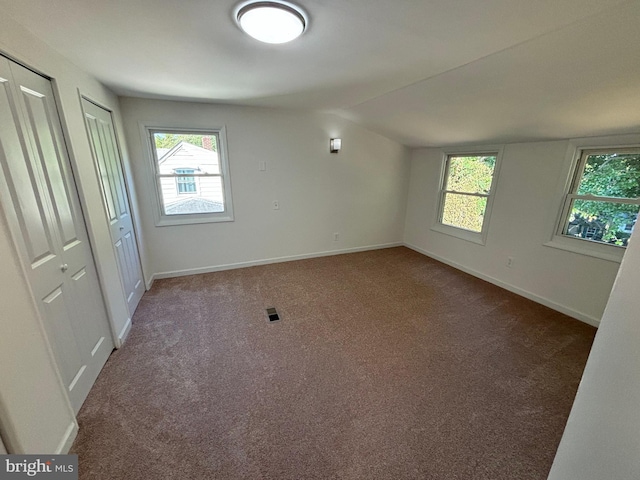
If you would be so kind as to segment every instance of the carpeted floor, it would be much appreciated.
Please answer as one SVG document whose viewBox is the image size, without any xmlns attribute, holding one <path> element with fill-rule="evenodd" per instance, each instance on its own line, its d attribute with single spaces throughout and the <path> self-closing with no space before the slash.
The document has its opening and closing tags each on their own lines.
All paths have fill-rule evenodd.
<svg viewBox="0 0 640 480">
<path fill-rule="evenodd" d="M 79 414 L 80 431 L 71 452 L 79 455 L 81 479 L 476 479 L 543 480 L 548 475 L 596 329 L 416 253 L 401 247 L 156 281 L 139 305 L 128 342 L 112 355 Z M 282 320 L 268 323 L 265 308 L 276 307 Z"/>
</svg>

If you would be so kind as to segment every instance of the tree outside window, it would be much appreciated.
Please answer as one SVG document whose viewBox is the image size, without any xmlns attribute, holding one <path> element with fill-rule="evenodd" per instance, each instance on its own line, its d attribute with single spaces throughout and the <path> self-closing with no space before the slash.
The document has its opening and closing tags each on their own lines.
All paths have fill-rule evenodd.
<svg viewBox="0 0 640 480">
<path fill-rule="evenodd" d="M 442 192 L 440 218 L 441 224 L 478 233 L 483 231 L 488 200 L 491 194 L 494 172 L 497 158 L 497 154 L 484 154 L 480 155 L 451 155 L 447 157 L 446 171 Z"/>
<path fill-rule="evenodd" d="M 577 167 L 571 191 L 566 195 L 562 228 L 562 234 L 566 236 L 590 241 L 625 247 L 635 225 L 640 207 L 640 149 L 626 149 L 613 151 L 583 151 Z"/>
</svg>

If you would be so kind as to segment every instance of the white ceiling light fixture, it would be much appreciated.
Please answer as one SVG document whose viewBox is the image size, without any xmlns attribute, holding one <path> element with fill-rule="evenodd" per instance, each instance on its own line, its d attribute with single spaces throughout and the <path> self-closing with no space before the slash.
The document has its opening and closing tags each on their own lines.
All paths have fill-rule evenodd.
<svg viewBox="0 0 640 480">
<path fill-rule="evenodd" d="M 236 18 L 238 24 L 243 31 L 252 37 L 262 42 L 274 44 L 282 44 L 293 40 L 301 35 L 307 27 L 307 18 L 301 9 L 287 2 L 265 1 L 259 1 L 246 4 L 238 10 Z"/>
</svg>

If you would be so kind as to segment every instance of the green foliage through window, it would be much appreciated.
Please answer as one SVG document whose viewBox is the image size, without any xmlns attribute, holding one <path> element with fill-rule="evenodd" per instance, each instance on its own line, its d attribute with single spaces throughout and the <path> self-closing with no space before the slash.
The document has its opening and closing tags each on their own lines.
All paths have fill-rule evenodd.
<svg viewBox="0 0 640 480">
<path fill-rule="evenodd" d="M 571 203 L 568 219 L 565 224 L 564 235 L 620 246 L 626 246 L 637 218 L 640 205 L 640 152 L 626 153 L 611 153 L 584 153 L 580 166 L 584 165 L 580 177 L 576 179 L 575 193 L 568 196 Z"/>
<path fill-rule="evenodd" d="M 442 219 L 443 224 L 454 226 L 475 232 L 481 232 L 486 208 L 486 198 L 449 193 L 445 193 L 445 198 Z"/>
<path fill-rule="evenodd" d="M 442 201 L 442 208 L 441 223 L 474 232 L 481 232 L 487 205 L 487 200 L 490 193 L 497 155 L 471 156 L 450 155 L 447 160 L 447 176 L 445 180 L 444 195 Z"/>
<path fill-rule="evenodd" d="M 496 158 L 495 156 L 451 156 L 449 160 L 448 176 L 446 190 L 451 191 L 471 193 L 481 193 L 488 194 L 490 190 Z"/>
<path fill-rule="evenodd" d="M 577 193 L 581 195 L 594 195 L 606 197 L 629 198 L 640 198 L 640 154 L 613 154 L 602 155 L 588 155 L 585 166 Z"/>
</svg>

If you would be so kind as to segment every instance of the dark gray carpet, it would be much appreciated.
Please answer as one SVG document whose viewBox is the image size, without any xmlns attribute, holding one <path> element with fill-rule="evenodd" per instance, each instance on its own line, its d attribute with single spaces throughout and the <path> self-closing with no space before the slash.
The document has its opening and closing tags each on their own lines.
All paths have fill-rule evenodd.
<svg viewBox="0 0 640 480">
<path fill-rule="evenodd" d="M 79 415 L 80 433 L 71 451 L 79 455 L 81 479 L 473 479 L 544 480 L 550 469 L 596 329 L 402 247 L 157 281 L 141 301 L 128 342 L 110 358 Z M 276 306 L 283 320 L 269 324 L 265 308 Z"/>
</svg>

